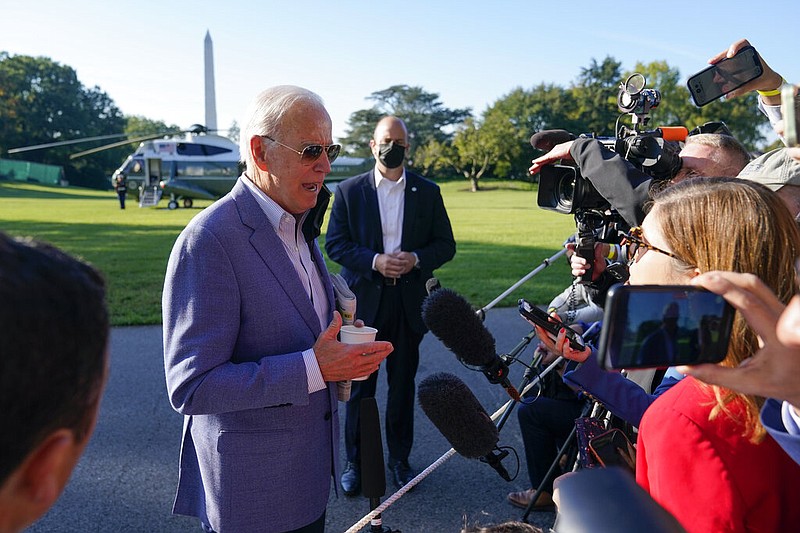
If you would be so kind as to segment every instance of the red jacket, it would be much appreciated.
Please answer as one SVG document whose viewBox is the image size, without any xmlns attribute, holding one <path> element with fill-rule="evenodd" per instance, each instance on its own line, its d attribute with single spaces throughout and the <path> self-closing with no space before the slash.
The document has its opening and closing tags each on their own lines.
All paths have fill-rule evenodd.
<svg viewBox="0 0 800 533">
<path fill-rule="evenodd" d="M 710 422 L 708 416 L 714 404 L 713 391 L 689 376 L 658 398 L 645 413 L 638 431 L 636 480 L 657 501 L 678 519 L 688 532 L 706 533 L 729 532 L 784 532 L 800 530 L 800 468 L 769 435 L 759 444 L 755 445 L 742 435 L 744 426 L 722 413 Z M 743 403 L 735 401 L 728 405 L 732 413 L 741 415 L 744 411 Z"/>
</svg>

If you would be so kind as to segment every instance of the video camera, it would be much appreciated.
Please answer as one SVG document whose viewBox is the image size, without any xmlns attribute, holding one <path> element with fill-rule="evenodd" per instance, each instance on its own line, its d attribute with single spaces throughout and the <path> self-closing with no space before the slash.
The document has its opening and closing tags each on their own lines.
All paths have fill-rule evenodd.
<svg viewBox="0 0 800 533">
<path fill-rule="evenodd" d="M 618 184 L 607 176 L 594 176 L 605 194 L 601 193 L 591 180 L 581 175 L 578 167 L 561 165 L 545 165 L 540 172 L 538 195 L 537 200 L 539 207 L 566 214 L 574 214 L 577 226 L 576 237 L 576 253 L 591 263 L 594 259 L 594 247 L 597 242 L 619 244 L 622 235 L 630 227 L 617 210 L 628 206 L 612 206 L 608 199 L 620 196 L 615 192 L 631 184 Z M 610 138 L 587 135 L 580 136 L 598 139 L 604 147 L 617 153 L 655 181 L 664 181 L 673 178 L 681 168 L 680 149 L 678 142 L 686 138 L 687 130 L 681 127 L 646 130 L 650 112 L 660 104 L 661 95 L 658 90 L 645 88 L 646 80 L 642 74 L 634 73 L 620 84 L 617 99 L 618 108 L 622 113 L 617 120 L 616 136 Z M 552 139 L 534 138 L 546 132 L 535 134 L 531 141 L 535 148 L 552 147 L 552 141 L 561 142 L 575 137 L 561 129 Z M 630 115 L 632 127 L 620 124 L 620 120 L 625 114 Z M 587 271 L 580 282 L 591 283 L 592 272 Z M 626 272 L 620 272 L 617 281 L 627 276 Z"/>
<path fill-rule="evenodd" d="M 646 80 L 642 74 L 634 73 L 620 84 L 617 100 L 619 111 L 631 116 L 632 128 L 617 123 L 616 137 L 600 137 L 584 134 L 580 138 L 595 138 L 607 148 L 616 152 L 644 172 L 657 180 L 669 180 L 681 169 L 680 147 L 676 141 L 685 138 L 686 128 L 659 128 L 649 131 L 644 129 L 648 124 L 650 111 L 658 106 L 662 97 L 658 90 L 645 88 Z M 582 176 L 579 168 L 562 165 L 547 165 L 541 169 L 537 202 L 539 207 L 567 214 L 576 214 L 586 211 L 603 212 L 614 208 L 587 178 Z"/>
</svg>

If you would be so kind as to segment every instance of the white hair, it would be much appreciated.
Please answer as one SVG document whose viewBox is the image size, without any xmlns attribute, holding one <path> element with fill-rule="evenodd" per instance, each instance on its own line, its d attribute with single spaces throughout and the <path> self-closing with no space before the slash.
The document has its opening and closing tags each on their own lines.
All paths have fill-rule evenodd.
<svg viewBox="0 0 800 533">
<path fill-rule="evenodd" d="M 262 136 L 279 137 L 281 132 L 281 122 L 288 111 L 298 102 L 303 102 L 324 108 L 324 104 L 320 96 L 313 92 L 297 86 L 287 85 L 273 86 L 263 91 L 252 101 L 245 115 L 246 120 L 240 134 L 240 159 L 246 166 L 248 171 L 253 171 L 255 167 L 255 161 L 250 149 L 250 142 L 253 136 Z"/>
</svg>

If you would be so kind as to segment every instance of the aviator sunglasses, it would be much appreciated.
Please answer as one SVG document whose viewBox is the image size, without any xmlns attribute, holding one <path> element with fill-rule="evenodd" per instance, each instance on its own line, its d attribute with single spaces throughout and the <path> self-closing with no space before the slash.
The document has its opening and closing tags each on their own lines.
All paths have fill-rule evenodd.
<svg viewBox="0 0 800 533">
<path fill-rule="evenodd" d="M 636 261 L 641 249 L 644 254 L 644 251 L 651 250 L 679 260 L 684 261 L 679 257 L 671 252 L 663 250 L 659 248 L 644 242 L 643 237 L 642 228 L 637 226 L 638 227 L 632 227 L 628 233 L 624 234 L 624 240 L 622 244 L 627 244 L 627 263 L 629 267 Z"/>
<path fill-rule="evenodd" d="M 266 135 L 261 136 L 275 143 L 300 155 L 302 164 L 309 165 L 316 161 L 322 154 L 324 152 L 326 153 L 330 164 L 337 158 L 341 149 L 341 144 L 322 145 L 318 144 L 313 144 L 306 146 L 300 151 L 297 150 Z"/>
</svg>

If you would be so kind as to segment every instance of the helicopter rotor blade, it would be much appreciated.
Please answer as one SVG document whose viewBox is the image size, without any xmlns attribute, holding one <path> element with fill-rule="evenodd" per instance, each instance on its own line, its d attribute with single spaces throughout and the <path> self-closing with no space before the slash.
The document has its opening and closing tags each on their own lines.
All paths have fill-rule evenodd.
<svg viewBox="0 0 800 533">
<path fill-rule="evenodd" d="M 96 153 L 102 151 L 123 146 L 134 143 L 160 138 L 164 136 L 163 131 L 162 133 L 149 135 L 135 138 L 104 145 L 72 154 L 68 157 L 71 159 L 75 159 Z"/>
<path fill-rule="evenodd" d="M 99 140 L 103 140 L 128 136 L 128 134 L 123 133 L 119 134 L 114 134 L 76 139 L 65 141 L 61 141 L 29 146 L 13 148 L 7 151 L 8 154 L 12 154 L 25 152 L 74 144 Z"/>
</svg>

